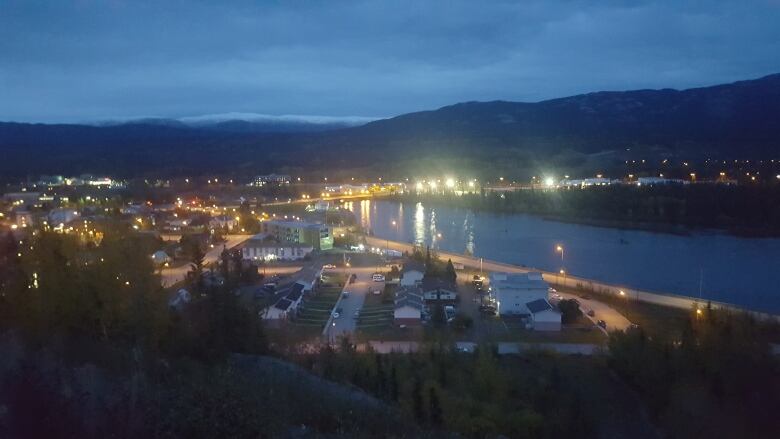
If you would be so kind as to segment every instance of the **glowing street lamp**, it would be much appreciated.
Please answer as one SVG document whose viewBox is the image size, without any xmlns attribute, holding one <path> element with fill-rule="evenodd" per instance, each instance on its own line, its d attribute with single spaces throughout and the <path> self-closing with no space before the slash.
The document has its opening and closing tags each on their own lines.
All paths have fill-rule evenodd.
<svg viewBox="0 0 780 439">
<path fill-rule="evenodd" d="M 556 247 L 556 252 L 560 252 L 561 256 L 561 263 L 562 267 L 560 270 L 560 274 L 564 276 L 564 284 L 565 286 L 566 278 L 566 273 L 563 267 L 564 266 L 564 248 L 562 245 L 558 244 Z"/>
</svg>

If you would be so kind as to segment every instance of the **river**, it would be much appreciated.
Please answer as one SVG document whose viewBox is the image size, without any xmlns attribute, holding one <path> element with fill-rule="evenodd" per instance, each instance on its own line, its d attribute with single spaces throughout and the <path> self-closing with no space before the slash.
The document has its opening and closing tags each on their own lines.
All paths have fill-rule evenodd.
<svg viewBox="0 0 780 439">
<path fill-rule="evenodd" d="M 530 215 L 481 212 L 443 206 L 425 206 L 420 203 L 363 200 L 343 204 L 354 212 L 359 224 L 378 237 L 407 242 L 415 242 L 455 253 L 468 252 L 478 257 L 550 271 L 564 270 L 572 275 L 654 292 L 671 293 L 730 303 L 749 309 L 780 314 L 780 239 L 744 238 L 711 232 L 696 233 L 686 236 L 640 231 L 605 228 L 551 221 Z M 563 255 L 555 249 L 559 246 L 563 247 Z"/>
</svg>

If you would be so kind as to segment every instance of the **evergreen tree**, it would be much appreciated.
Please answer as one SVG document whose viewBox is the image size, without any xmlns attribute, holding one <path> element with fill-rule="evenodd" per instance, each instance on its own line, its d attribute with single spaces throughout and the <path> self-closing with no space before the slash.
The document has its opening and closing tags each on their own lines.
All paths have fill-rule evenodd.
<svg viewBox="0 0 780 439">
<path fill-rule="evenodd" d="M 391 401 L 396 402 L 398 401 L 399 394 L 398 383 L 397 373 L 396 368 L 394 363 L 391 369 L 389 388 L 389 394 Z"/>
<path fill-rule="evenodd" d="M 448 259 L 447 264 L 445 270 L 445 279 L 450 282 L 454 284 L 456 282 L 457 278 L 457 274 L 451 259 Z"/>
<path fill-rule="evenodd" d="M 199 243 L 193 242 L 190 249 L 191 261 L 191 270 L 189 274 L 191 278 L 192 286 L 197 293 L 203 293 L 203 272 L 205 255 L 201 249 Z"/>
<path fill-rule="evenodd" d="M 443 418 L 442 411 L 439 398 L 438 393 L 435 387 L 431 386 L 429 390 L 429 416 L 431 424 L 437 427 L 441 427 L 443 423 Z"/>
<path fill-rule="evenodd" d="M 425 421 L 425 411 L 423 405 L 422 385 L 419 377 L 415 377 L 412 392 L 412 409 L 414 417 L 417 421 L 421 423 Z"/>
</svg>

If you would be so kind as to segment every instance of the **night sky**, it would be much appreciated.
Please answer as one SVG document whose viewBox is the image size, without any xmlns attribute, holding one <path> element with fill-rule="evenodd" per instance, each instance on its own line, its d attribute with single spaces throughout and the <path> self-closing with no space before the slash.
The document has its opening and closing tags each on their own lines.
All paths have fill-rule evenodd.
<svg viewBox="0 0 780 439">
<path fill-rule="evenodd" d="M 230 112 L 306 115 L 384 117 L 472 100 L 534 101 L 592 91 L 649 88 L 686 88 L 754 78 L 780 71 L 780 0 L 668 2 L 572 1 L 485 2 L 479 1 L 426 2 L 420 1 L 288 1 L 0 0 L 0 121 L 80 122 L 131 117 L 179 117 Z"/>
</svg>

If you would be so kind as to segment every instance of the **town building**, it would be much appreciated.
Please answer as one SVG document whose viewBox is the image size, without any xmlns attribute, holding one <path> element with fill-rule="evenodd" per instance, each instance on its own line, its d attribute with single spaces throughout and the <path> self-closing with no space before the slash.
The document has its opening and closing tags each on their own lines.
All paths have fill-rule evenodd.
<svg viewBox="0 0 780 439">
<path fill-rule="evenodd" d="M 680 179 L 675 179 L 659 177 L 639 177 L 636 182 L 637 186 L 663 185 L 687 184 L 690 182 Z"/>
<path fill-rule="evenodd" d="M 324 224 L 304 222 L 302 221 L 289 221 L 274 220 L 262 222 L 262 228 L 264 233 L 272 237 L 279 242 L 284 243 L 306 244 L 319 251 L 324 250 L 328 250 L 333 248 L 333 237 L 330 227 Z"/>
<path fill-rule="evenodd" d="M 405 262 L 401 271 L 400 285 L 403 287 L 414 287 L 420 285 L 424 276 L 425 270 L 424 264 L 416 262 Z"/>
<path fill-rule="evenodd" d="M 220 229 L 226 229 L 230 231 L 234 230 L 238 225 L 238 221 L 236 217 L 225 215 L 220 215 L 209 219 L 208 225 L 211 230 Z"/>
<path fill-rule="evenodd" d="M 258 186 L 262 186 L 268 184 L 288 184 L 292 181 L 290 175 L 282 174 L 270 174 L 266 175 L 261 175 L 256 177 L 253 182 L 253 185 Z"/>
<path fill-rule="evenodd" d="M 549 302 L 545 299 L 537 299 L 525 304 L 530 313 L 530 324 L 534 330 L 543 331 L 561 331 L 561 313 L 555 310 Z"/>
<path fill-rule="evenodd" d="M 457 288 L 455 283 L 436 277 L 426 277 L 422 279 L 420 288 L 423 293 L 423 297 L 426 302 L 453 302 L 457 300 Z"/>
<path fill-rule="evenodd" d="M 288 292 L 273 305 L 265 309 L 262 313 L 263 319 L 277 322 L 281 320 L 285 320 L 295 313 L 303 297 L 304 285 L 295 282 L 290 288 Z"/>
<path fill-rule="evenodd" d="M 423 298 L 413 290 L 407 289 L 401 289 L 396 295 L 394 303 L 394 322 L 396 325 L 417 326 L 421 325 L 421 320 L 424 307 Z"/>
<path fill-rule="evenodd" d="M 525 304 L 540 299 L 547 301 L 548 297 L 549 285 L 543 279 L 542 274 L 538 272 L 520 273 L 499 273 L 490 274 L 490 294 L 495 300 L 498 313 L 502 315 L 529 315 L 532 313 Z"/>
<path fill-rule="evenodd" d="M 53 225 L 66 224 L 79 217 L 79 215 L 77 211 L 73 209 L 61 208 L 53 209 L 48 213 L 47 218 L 49 223 Z"/>
<path fill-rule="evenodd" d="M 311 245 L 285 241 L 280 242 L 273 237 L 264 233 L 260 233 L 247 240 L 242 247 L 242 252 L 244 260 L 263 261 L 271 261 L 275 260 L 290 261 L 298 260 L 302 259 L 313 251 L 314 247 Z"/>
</svg>

